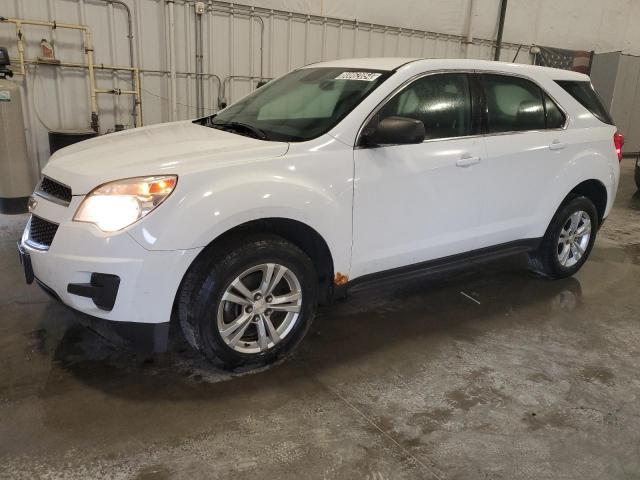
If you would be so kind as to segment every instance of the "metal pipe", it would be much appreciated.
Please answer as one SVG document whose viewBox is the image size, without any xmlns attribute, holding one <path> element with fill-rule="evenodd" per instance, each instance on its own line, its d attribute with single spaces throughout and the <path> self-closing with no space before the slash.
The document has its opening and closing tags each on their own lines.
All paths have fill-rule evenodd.
<svg viewBox="0 0 640 480">
<path fill-rule="evenodd" d="M 142 107 L 141 98 L 140 73 L 139 69 L 136 68 L 134 71 L 134 88 L 137 94 L 133 97 L 136 104 L 136 109 L 135 126 L 139 127 L 143 125 Z"/>
<path fill-rule="evenodd" d="M 176 73 L 176 58 L 175 35 L 174 6 L 174 0 L 165 0 L 166 2 L 168 12 L 169 34 L 169 60 L 171 103 L 170 120 L 173 121 L 177 120 L 177 96 Z"/>
<path fill-rule="evenodd" d="M 209 6 L 207 9 L 208 12 L 215 12 L 224 13 L 229 15 L 233 18 L 233 15 L 244 15 L 257 20 L 260 24 L 261 30 L 260 53 L 260 76 L 262 77 L 264 74 L 264 57 L 265 25 L 262 16 L 254 11 L 258 7 L 249 7 L 251 11 L 244 11 L 236 12 L 233 7 L 233 4 L 230 4 L 230 8 L 226 9 L 216 9 Z"/>
<path fill-rule="evenodd" d="M 133 73 L 134 69 L 134 46 L 133 23 L 131 10 L 127 4 L 121 0 L 91 0 L 94 1 L 99 1 L 108 4 L 115 4 L 120 6 L 125 9 L 127 16 L 127 27 L 128 31 L 127 35 L 129 48 L 129 64 Z M 138 124 L 137 120 L 138 102 L 134 97 L 133 101 L 131 114 L 134 121 L 134 125 Z M 132 83 L 134 83 L 135 79 L 132 72 Z"/>
<path fill-rule="evenodd" d="M 133 73 L 134 65 L 134 42 L 132 14 L 130 8 L 124 1 L 118 0 L 96 0 L 121 6 L 125 9 L 127 16 L 127 23 L 128 33 L 127 35 L 129 47 L 129 63 Z M 140 122 L 137 121 L 138 109 L 140 102 L 134 98 L 132 108 L 132 114 L 136 127 Z M 132 75 L 132 79 L 135 84 L 135 76 Z"/>
<path fill-rule="evenodd" d="M 114 32 L 109 35 L 110 59 L 111 63 L 116 63 L 115 57 L 117 48 L 115 34 L 116 30 L 115 25 L 114 4 L 110 2 L 107 5 L 108 17 L 110 32 Z M 114 96 L 114 114 L 115 124 L 121 124 L 121 111 L 120 96 Z M 118 72 L 112 70 L 112 81 L 113 89 L 119 89 L 120 85 L 119 86 L 120 81 Z"/>
<path fill-rule="evenodd" d="M 468 18 L 466 32 L 466 42 L 468 43 L 472 43 L 473 41 L 472 28 L 473 24 L 472 19 L 473 21 L 474 4 L 474 0 L 468 0 Z"/>
<path fill-rule="evenodd" d="M 128 5 L 124 1 L 118 0 L 92 0 L 95 1 L 101 1 L 110 4 L 116 4 L 124 8 L 126 12 L 127 16 L 127 24 L 128 32 L 127 36 L 129 45 L 129 62 L 131 67 L 134 68 L 134 50 L 133 39 L 134 41 L 132 14 L 130 9 Z"/>
<path fill-rule="evenodd" d="M 88 68 L 86 64 L 82 63 L 72 62 L 61 62 L 53 64 L 49 63 L 45 63 L 39 60 L 35 59 L 31 59 L 25 58 L 24 61 L 25 65 L 33 65 L 37 64 L 55 67 L 87 68 Z M 135 71 L 139 69 L 133 68 L 126 66 L 118 66 L 107 64 L 94 64 L 94 70 L 106 70 L 129 71 Z M 18 58 L 13 58 L 12 56 L 11 61 L 14 62 L 18 62 L 21 60 Z M 154 72 L 153 70 L 149 70 L 150 72 Z M 164 71 L 163 71 L 163 73 L 169 73 Z"/>
<path fill-rule="evenodd" d="M 123 90 L 116 88 L 112 88 L 114 89 L 97 89 L 96 92 L 97 93 L 112 94 L 117 96 L 122 95 L 134 95 L 136 94 L 136 90 Z"/>
<path fill-rule="evenodd" d="M 474 0 L 468 0 L 468 15 L 466 29 L 466 37 L 464 42 L 465 44 L 465 55 L 468 59 L 469 55 L 471 46 L 473 42 L 473 22 L 474 4 Z"/>
<path fill-rule="evenodd" d="M 292 43 L 293 34 L 291 29 L 292 15 L 287 18 L 287 71 L 291 70 L 291 51 L 293 50 Z M 307 63 L 307 37 L 309 33 L 309 26 L 305 20 L 304 31 L 304 63 Z"/>
<path fill-rule="evenodd" d="M 271 12 L 269 16 L 269 24 L 270 28 L 269 29 L 269 75 L 273 77 L 273 54 L 274 48 L 273 50 L 274 40 L 274 22 L 273 13 Z"/>
<path fill-rule="evenodd" d="M 49 21 L 31 20 L 11 18 L 6 18 L 2 17 L 4 18 L 0 18 L 0 22 L 17 24 L 24 25 L 40 26 L 54 28 L 58 28 L 78 30 L 85 31 L 89 29 L 86 25 L 74 24 L 62 23 L 54 21 Z"/>
<path fill-rule="evenodd" d="M 137 89 L 139 93 L 137 97 L 138 102 L 137 111 L 141 116 L 137 120 L 140 125 L 143 125 L 143 116 L 142 99 L 140 92 L 143 78 L 141 66 L 145 65 L 144 58 L 144 51 L 142 41 L 145 32 L 143 23 L 141 19 L 141 15 L 137 15 L 132 19 L 135 23 L 135 29 L 137 36 L 135 39 L 135 61 L 138 68 L 138 72 L 136 80 L 138 87 Z M 136 0 L 135 6 L 141 7 L 140 3 Z"/>
<path fill-rule="evenodd" d="M 63 92 L 62 83 L 59 79 L 56 71 L 55 77 L 56 97 L 57 113 L 58 121 L 58 125 L 62 125 L 66 116 L 65 113 L 65 102 L 63 102 Z M 54 0 L 48 0 L 48 6 L 49 18 L 57 18 L 56 11 L 56 4 Z M 51 40 L 54 46 L 57 44 L 57 33 L 54 28 L 51 32 Z M 35 92 L 35 86 L 34 89 Z"/>
<path fill-rule="evenodd" d="M 250 17 L 248 46 L 249 44 L 249 76 L 254 76 L 254 27 L 253 22 L 251 22 L 252 17 Z"/>
<path fill-rule="evenodd" d="M 99 122 L 97 102 L 95 78 L 93 60 L 93 47 L 91 34 L 86 28 L 84 31 L 84 47 L 87 58 L 88 74 L 89 78 L 90 90 L 91 120 L 91 127 L 97 134 L 99 131 Z"/>
<path fill-rule="evenodd" d="M 257 15 L 253 15 L 252 18 L 257 19 L 261 26 L 261 30 L 260 53 L 260 76 L 263 77 L 264 75 L 264 43 L 265 27 L 264 20 L 261 16 Z"/>
<path fill-rule="evenodd" d="M 500 7 L 499 19 L 495 51 L 494 56 L 494 60 L 497 61 L 500 59 L 500 55 L 502 46 L 502 40 L 505 20 L 508 0 L 501 0 Z"/>
<path fill-rule="evenodd" d="M 17 46 L 19 54 L 20 70 L 20 74 L 24 76 L 25 75 L 24 52 L 24 46 L 22 38 L 23 37 L 22 28 L 20 23 L 16 23 Z"/>
<path fill-rule="evenodd" d="M 131 71 L 134 79 L 134 90 L 119 90 L 118 94 L 129 94 L 134 95 L 134 100 L 136 104 L 137 113 L 135 127 L 142 126 L 142 115 L 140 97 L 141 99 L 140 88 L 140 70 L 137 68 L 133 68 L 125 66 L 118 66 L 102 64 L 95 64 L 93 70 L 100 70 L 125 71 Z M 72 62 L 62 62 L 54 64 L 44 63 L 36 59 L 24 59 L 24 65 L 45 65 L 49 67 L 60 68 L 64 67 L 75 68 L 88 69 L 87 64 Z M 96 89 L 96 93 L 115 93 L 111 89 Z M 148 73 L 159 73 L 167 75 L 168 71 L 161 71 L 149 70 Z M 177 72 L 180 74 L 192 75 L 192 72 Z M 20 60 L 19 59 L 11 58 L 12 63 Z"/>
<path fill-rule="evenodd" d="M 235 45 L 234 38 L 234 27 L 235 23 L 234 19 L 233 12 L 230 13 L 229 28 L 229 75 L 232 76 L 234 75 L 234 49 Z M 223 100 L 223 104 L 219 104 L 220 107 L 224 108 L 229 104 Z M 229 88 L 230 92 L 231 97 L 231 85 Z"/>
<path fill-rule="evenodd" d="M 202 15 L 196 11 L 195 14 L 195 47 L 196 93 L 196 98 L 197 116 L 200 117 L 204 115 L 204 81 L 202 76 L 203 70 L 203 36 Z"/>
<path fill-rule="evenodd" d="M 349 26 L 359 29 L 364 29 L 383 30 L 386 28 L 390 31 L 400 32 L 401 27 L 370 23 L 362 23 L 356 20 L 351 20 L 334 17 L 326 17 L 323 15 L 313 15 L 255 6 L 253 11 L 256 16 L 267 16 L 271 15 L 286 18 L 290 17 L 304 21 L 306 20 L 339 26 L 342 21 L 344 26 Z M 215 0 L 210 0 L 209 5 L 225 8 L 228 10 L 233 10 L 236 15 L 243 13 L 248 15 L 253 10 L 251 6 Z M 466 40 L 464 36 L 452 34 L 445 34 L 429 31 L 415 30 L 423 35 L 432 36 L 438 35 L 440 39 L 449 39 L 453 41 L 461 41 Z M 496 41 L 482 38 L 475 38 L 474 43 L 482 45 L 494 46 Z M 503 42 L 502 45 L 505 47 L 516 49 L 519 44 Z M 174 0 L 182 4 L 189 4 L 194 3 L 198 0 Z"/>
<path fill-rule="evenodd" d="M 16 27 L 17 44 L 19 56 L 20 74 L 26 75 L 26 64 L 44 64 L 40 61 L 26 59 L 24 53 L 24 46 L 22 29 L 24 25 L 47 27 L 54 29 L 61 28 L 81 31 L 83 35 L 83 43 L 85 54 L 87 58 L 87 63 L 61 62 L 52 66 L 59 67 L 87 68 L 89 81 L 89 100 L 91 112 L 91 126 L 97 133 L 99 129 L 99 118 L 97 100 L 97 93 L 113 93 L 113 91 L 127 92 L 133 95 L 134 109 L 134 123 L 137 127 L 142 125 L 139 69 L 132 66 L 128 67 L 99 64 L 101 65 L 94 65 L 92 34 L 87 25 L 60 23 L 53 21 L 30 20 L 0 17 L 0 23 L 13 23 Z M 95 69 L 103 69 L 128 71 L 132 72 L 134 90 L 121 90 L 116 88 L 106 91 L 96 88 Z"/>
<path fill-rule="evenodd" d="M 169 70 L 149 69 L 143 69 L 133 68 L 126 66 L 118 66 L 100 63 L 102 64 L 94 64 L 94 70 L 107 70 L 130 71 L 144 73 L 168 75 L 170 72 Z M 54 64 L 44 63 L 36 59 L 24 59 L 25 65 L 38 64 L 54 67 L 88 68 L 86 64 L 73 62 L 62 62 Z M 198 75 L 197 72 L 185 71 L 176 71 L 176 75 L 193 76 Z M 220 84 L 221 80 L 218 75 L 210 73 L 201 73 L 201 77 L 214 77 Z M 11 61 L 18 63 L 19 59 L 11 57 Z M 269 77 L 265 77 L 265 79 L 270 79 Z"/>
<path fill-rule="evenodd" d="M 97 132 L 99 127 L 98 122 L 98 116 L 95 86 L 95 79 L 93 69 L 93 50 L 91 33 L 86 25 L 59 23 L 55 21 L 47 21 L 7 18 L 1 17 L 0 22 L 5 23 L 12 23 L 16 25 L 17 40 L 20 64 L 20 72 L 23 76 L 26 73 L 24 51 L 22 27 L 26 25 L 48 27 L 54 29 L 61 28 L 81 31 L 83 35 L 84 50 L 87 57 L 87 65 L 89 77 L 89 98 L 91 110 L 91 126 Z"/>
<path fill-rule="evenodd" d="M 192 70 L 192 50 L 194 46 L 190 40 L 192 31 L 191 27 L 190 10 L 189 5 L 183 5 L 183 27 L 185 42 L 184 52 L 186 68 Z M 192 95 L 192 87 L 191 82 L 186 82 L 185 89 L 186 102 L 187 104 L 191 103 Z M 197 91 L 197 81 L 195 87 Z M 190 115 L 188 111 L 186 115 Z M 196 105 L 197 103 L 197 97 L 196 99 Z M 194 52 L 193 56 L 195 56 Z"/>
</svg>

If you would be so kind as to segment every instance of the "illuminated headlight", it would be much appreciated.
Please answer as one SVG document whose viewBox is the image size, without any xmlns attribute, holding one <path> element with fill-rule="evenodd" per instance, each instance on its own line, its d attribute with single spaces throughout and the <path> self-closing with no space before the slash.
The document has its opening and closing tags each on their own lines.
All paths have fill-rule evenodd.
<svg viewBox="0 0 640 480">
<path fill-rule="evenodd" d="M 142 177 L 120 180 L 104 184 L 91 191 L 85 198 L 79 207 L 73 219 L 74 221 L 92 223 L 105 232 L 114 232 L 122 229 L 132 224 L 145 216 L 152 211 L 166 199 L 173 191 L 177 182 L 177 176 Z"/>
</svg>

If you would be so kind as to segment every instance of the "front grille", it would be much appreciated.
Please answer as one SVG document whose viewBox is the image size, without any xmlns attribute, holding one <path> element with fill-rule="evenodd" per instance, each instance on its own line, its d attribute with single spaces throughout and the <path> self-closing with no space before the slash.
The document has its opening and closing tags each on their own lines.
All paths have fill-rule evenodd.
<svg viewBox="0 0 640 480">
<path fill-rule="evenodd" d="M 58 224 L 53 223 L 36 216 L 32 215 L 29 226 L 29 233 L 27 241 L 33 248 L 45 249 L 49 248 L 53 240 L 58 228 Z"/>
<path fill-rule="evenodd" d="M 72 198 L 72 192 L 70 188 L 56 181 L 44 176 L 36 190 L 36 194 L 49 199 L 57 203 L 61 203 L 65 205 L 69 204 Z"/>
</svg>

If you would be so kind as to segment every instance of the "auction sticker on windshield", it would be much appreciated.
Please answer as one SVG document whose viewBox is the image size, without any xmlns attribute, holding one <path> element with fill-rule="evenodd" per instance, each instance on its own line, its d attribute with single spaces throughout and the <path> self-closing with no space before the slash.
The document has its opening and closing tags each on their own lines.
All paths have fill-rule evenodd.
<svg viewBox="0 0 640 480">
<path fill-rule="evenodd" d="M 368 81 L 368 82 L 376 80 L 382 73 L 370 72 L 344 72 L 335 78 L 337 80 L 351 80 Z"/>
</svg>

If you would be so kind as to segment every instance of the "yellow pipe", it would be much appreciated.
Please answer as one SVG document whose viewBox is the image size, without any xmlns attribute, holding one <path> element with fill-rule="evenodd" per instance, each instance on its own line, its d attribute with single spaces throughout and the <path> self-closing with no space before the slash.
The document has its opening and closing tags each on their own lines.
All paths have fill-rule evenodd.
<svg viewBox="0 0 640 480">
<path fill-rule="evenodd" d="M 88 26 L 77 24 L 73 24 L 61 23 L 53 21 L 27 20 L 23 19 L 11 18 L 7 18 L 1 21 L 7 23 L 11 23 L 25 25 L 42 26 L 54 28 L 59 28 L 81 30 L 88 30 Z"/>
<path fill-rule="evenodd" d="M 84 69 L 88 68 L 86 64 L 82 63 L 72 62 L 57 62 L 53 63 L 45 62 L 35 59 L 24 59 L 24 63 L 27 65 L 33 64 L 31 65 L 44 65 L 58 67 L 85 68 Z M 94 64 L 94 70 L 106 70 L 129 71 L 135 71 L 138 69 L 126 66 L 119 66 L 107 64 Z M 11 58 L 11 62 L 19 62 L 19 58 Z"/>
<path fill-rule="evenodd" d="M 141 113 L 141 100 L 139 70 L 137 67 L 123 67 L 108 65 L 95 66 L 94 62 L 93 53 L 92 35 L 87 25 L 60 23 L 52 21 L 29 20 L 10 18 L 1 20 L 2 23 L 11 23 L 16 25 L 17 45 L 19 54 L 20 74 L 24 76 L 26 72 L 25 64 L 44 64 L 44 62 L 29 60 L 25 59 L 24 52 L 24 45 L 22 39 L 22 26 L 27 25 L 48 27 L 53 29 L 60 28 L 82 31 L 85 53 L 87 57 L 87 64 L 68 62 L 61 62 L 52 65 L 57 66 L 64 66 L 82 68 L 88 68 L 89 84 L 89 98 L 92 116 L 92 126 L 97 132 L 98 126 L 98 116 L 97 93 L 114 93 L 113 90 L 97 89 L 94 68 L 103 69 L 132 71 L 134 74 L 134 90 L 122 90 L 117 93 L 135 95 L 137 116 L 136 117 L 136 127 L 142 125 Z"/>
<path fill-rule="evenodd" d="M 18 22 L 16 24 L 17 46 L 19 54 L 20 60 L 20 72 L 23 76 L 25 75 L 24 54 L 24 47 L 22 39 L 22 33 L 21 26 Z"/>
<path fill-rule="evenodd" d="M 90 88 L 90 101 L 92 116 L 92 128 L 97 132 L 99 127 L 98 120 L 98 115 L 97 96 L 94 71 L 93 58 L 93 49 L 91 33 L 88 29 L 84 29 L 84 45 L 85 53 L 87 56 L 87 64 Z"/>
<path fill-rule="evenodd" d="M 95 70 L 133 71 L 134 75 L 134 90 L 121 90 L 119 94 L 127 94 L 134 95 L 136 102 L 136 107 L 137 113 L 135 123 L 135 127 L 143 126 L 142 111 L 140 79 L 140 69 L 136 67 L 132 68 L 127 66 L 118 66 L 106 64 L 93 65 Z M 64 67 L 88 69 L 87 65 L 82 63 L 70 62 L 49 63 L 31 59 L 24 59 L 24 65 L 43 65 L 55 67 Z M 96 89 L 97 94 L 105 93 L 112 94 L 113 89 Z M 10 60 L 15 63 L 20 60 L 12 57 Z"/>
<path fill-rule="evenodd" d="M 96 93 L 112 94 L 116 94 L 116 92 L 119 96 L 120 94 L 125 95 L 136 95 L 136 91 L 134 90 L 117 90 L 117 92 L 112 89 L 96 89 Z"/>
<path fill-rule="evenodd" d="M 134 71 L 134 86 L 136 93 L 135 99 L 136 101 L 136 111 L 137 113 L 135 121 L 136 123 L 136 127 L 142 126 L 142 111 L 141 102 L 140 79 L 140 72 L 137 67 Z"/>
</svg>

